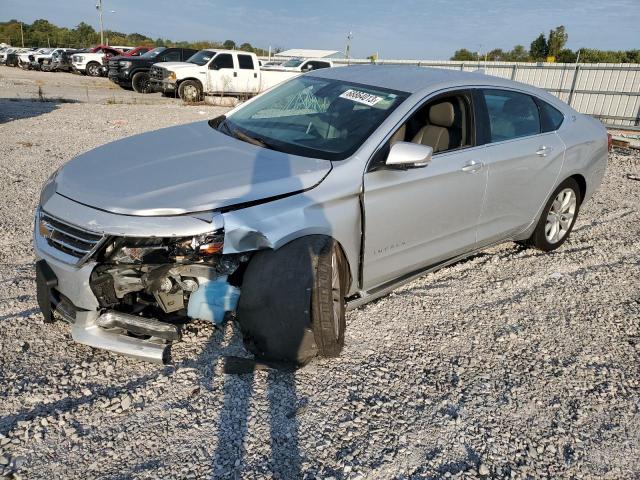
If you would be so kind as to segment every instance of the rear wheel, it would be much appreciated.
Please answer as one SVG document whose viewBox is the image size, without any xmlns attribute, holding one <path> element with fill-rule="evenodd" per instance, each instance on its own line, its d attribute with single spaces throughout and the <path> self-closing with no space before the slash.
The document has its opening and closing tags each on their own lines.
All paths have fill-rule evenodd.
<svg viewBox="0 0 640 480">
<path fill-rule="evenodd" d="M 569 236 L 577 218 L 581 202 L 582 201 L 579 187 L 577 183 L 573 178 L 569 178 L 559 185 L 553 193 L 544 208 L 536 228 L 531 237 L 525 242 L 543 251 L 551 251 L 557 249 L 566 241 Z"/>
<path fill-rule="evenodd" d="M 339 355 L 344 345 L 345 321 L 345 297 L 349 281 L 347 262 L 338 243 L 330 237 L 314 235 L 295 240 L 276 251 L 268 250 L 257 252 L 249 264 L 245 273 L 238 310 L 238 319 L 247 348 L 259 359 L 303 365 L 317 355 L 331 357 Z"/>
<path fill-rule="evenodd" d="M 138 72 L 133 75 L 132 80 L 132 87 L 135 92 L 144 94 L 152 92 L 149 74 L 146 72 Z"/>
<path fill-rule="evenodd" d="M 184 80 L 180 85 L 178 89 L 178 93 L 180 98 L 184 101 L 190 103 L 198 102 L 202 100 L 203 95 L 203 91 L 202 86 L 199 81 L 191 80 Z"/>
<path fill-rule="evenodd" d="M 96 77 L 100 76 L 101 65 L 96 62 L 90 62 L 86 67 L 86 71 L 87 75 L 94 77 Z"/>
</svg>

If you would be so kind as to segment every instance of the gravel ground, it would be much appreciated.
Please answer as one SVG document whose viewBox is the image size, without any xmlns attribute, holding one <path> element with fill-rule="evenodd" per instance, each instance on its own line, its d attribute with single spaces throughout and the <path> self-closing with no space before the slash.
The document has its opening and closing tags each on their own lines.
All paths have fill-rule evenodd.
<svg viewBox="0 0 640 480">
<path fill-rule="evenodd" d="M 145 95 L 121 88 L 104 77 L 90 77 L 85 75 L 62 72 L 27 71 L 13 67 L 0 66 L 0 97 L 20 99 L 63 99 L 68 102 L 99 103 L 131 103 L 154 104 L 167 104 L 174 103 L 176 99 L 166 98 L 159 93 Z"/>
<path fill-rule="evenodd" d="M 612 155 L 602 190 L 583 208 L 571 238 L 557 253 L 545 254 L 508 243 L 406 285 L 389 296 L 348 314 L 346 346 L 340 359 L 318 360 L 294 373 L 262 371 L 249 375 L 221 374 L 222 355 L 247 355 L 232 324 L 217 332 L 205 323 L 191 323 L 183 342 L 174 347 L 175 365 L 160 368 L 72 343 L 66 324 L 43 325 L 36 305 L 31 238 L 32 216 L 41 184 L 54 169 L 82 151 L 134 133 L 215 116 L 221 109 L 176 105 L 97 105 L 0 100 L 0 189 L 0 474 L 25 478 L 292 478 L 379 479 L 476 478 L 638 478 L 640 474 L 640 182 L 626 178 L 627 173 L 640 175 L 640 153 L 621 150 Z"/>
</svg>

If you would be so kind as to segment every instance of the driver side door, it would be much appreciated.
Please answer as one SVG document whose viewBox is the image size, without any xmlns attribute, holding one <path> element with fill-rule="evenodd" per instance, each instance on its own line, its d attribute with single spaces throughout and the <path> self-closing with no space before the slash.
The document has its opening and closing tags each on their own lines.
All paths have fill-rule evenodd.
<svg viewBox="0 0 640 480">
<path fill-rule="evenodd" d="M 487 171 L 484 158 L 485 148 L 475 144 L 475 126 L 472 97 L 468 91 L 447 92 L 445 100 L 453 102 L 463 99 L 468 103 L 456 121 L 467 125 L 461 145 L 454 145 L 434 152 L 431 162 L 425 167 L 402 170 L 394 169 L 381 165 L 364 173 L 364 239 L 363 288 L 368 290 L 473 249 L 476 243 L 476 234 L 487 182 Z M 420 136 L 415 133 L 419 126 L 411 126 L 419 119 L 422 123 L 431 106 L 443 101 L 441 95 L 416 110 L 401 128 L 405 128 L 404 141 L 414 141 Z M 399 139 L 395 133 L 391 138 Z"/>
</svg>

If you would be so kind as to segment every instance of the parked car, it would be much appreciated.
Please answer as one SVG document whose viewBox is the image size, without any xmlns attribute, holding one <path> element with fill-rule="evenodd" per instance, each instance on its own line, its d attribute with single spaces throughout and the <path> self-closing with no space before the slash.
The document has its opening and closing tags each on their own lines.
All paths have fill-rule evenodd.
<svg viewBox="0 0 640 480">
<path fill-rule="evenodd" d="M 103 67 L 103 58 L 105 55 L 110 56 L 116 56 L 124 54 L 120 50 L 104 45 L 100 45 L 93 48 L 88 52 L 76 54 L 72 56 L 72 63 L 74 71 L 91 76 L 96 77 L 101 76 L 104 72 Z"/>
<path fill-rule="evenodd" d="M 325 59 L 314 59 L 292 58 L 275 67 L 271 67 L 271 69 L 288 71 L 305 72 L 325 68 L 333 68 L 333 62 Z"/>
<path fill-rule="evenodd" d="M 218 94 L 231 95 L 252 96 L 301 73 L 293 71 L 264 71 L 260 69 L 259 63 L 255 54 L 241 51 L 203 49 L 184 62 L 172 62 L 156 63 L 151 69 L 149 74 L 151 85 L 154 90 L 161 91 L 166 95 L 174 95 L 176 91 L 180 98 L 189 102 L 200 101 L 204 95 L 214 95 Z"/>
<path fill-rule="evenodd" d="M 125 56 L 112 57 L 109 61 L 108 68 L 108 76 L 110 80 L 124 88 L 133 88 L 136 92 L 143 93 L 148 93 L 152 91 L 149 78 L 149 71 L 153 64 L 160 62 L 171 62 L 175 61 L 180 62 L 185 61 L 198 51 L 187 48 L 176 48 L 158 47 L 143 54 L 137 57 Z"/>
<path fill-rule="evenodd" d="M 370 65 L 318 70 L 292 79 L 215 119 L 162 129 L 117 141 L 78 156 L 53 174 L 43 186 L 36 214 L 34 236 L 38 303 L 47 322 L 53 320 L 53 311 L 70 323 L 73 339 L 84 344 L 156 362 L 167 362 L 169 346 L 181 336 L 177 324 L 197 318 L 219 323 L 233 311 L 247 345 L 259 358 L 303 364 L 315 355 L 336 356 L 344 344 L 345 310 L 378 298 L 404 282 L 500 242 L 518 241 L 550 252 L 567 241 L 583 203 L 599 188 L 607 164 L 607 134 L 600 121 L 579 113 L 555 97 L 535 87 L 476 73 L 415 67 Z"/>
<path fill-rule="evenodd" d="M 71 57 L 79 51 L 71 49 L 59 49 L 59 51 L 53 53 L 51 57 L 43 59 L 41 63 L 41 70 L 54 72 L 61 71 L 70 72 L 73 68 Z"/>
<path fill-rule="evenodd" d="M 10 47 L 3 47 L 0 51 L 0 64 L 5 64 L 7 59 L 7 56 L 11 53 L 13 53 L 16 49 L 13 47 L 8 46 Z"/>
<path fill-rule="evenodd" d="M 66 48 L 55 48 L 53 49 L 48 49 L 44 52 L 30 56 L 30 60 L 31 60 L 29 68 L 35 70 L 41 70 L 46 61 L 47 66 L 52 62 L 52 58 L 60 56 L 63 52 L 71 50 Z"/>
<path fill-rule="evenodd" d="M 44 54 L 54 50 L 49 48 L 31 48 L 24 50 L 18 54 L 18 65 L 23 69 L 27 70 L 31 68 L 31 63 L 35 60 L 35 55 Z"/>
</svg>

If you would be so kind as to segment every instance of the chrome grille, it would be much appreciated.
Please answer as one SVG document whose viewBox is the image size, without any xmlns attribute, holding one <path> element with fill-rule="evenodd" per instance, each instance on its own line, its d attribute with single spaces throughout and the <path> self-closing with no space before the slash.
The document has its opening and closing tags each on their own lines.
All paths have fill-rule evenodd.
<svg viewBox="0 0 640 480">
<path fill-rule="evenodd" d="M 168 70 L 165 69 L 161 67 L 152 66 L 152 67 L 149 74 L 150 78 L 157 80 L 161 80 L 167 76 L 168 76 Z"/>
<path fill-rule="evenodd" d="M 80 263 L 86 260 L 94 253 L 104 240 L 106 236 L 96 233 L 90 232 L 68 224 L 41 211 L 38 223 L 38 232 L 41 238 L 45 240 L 49 247 L 77 259 L 75 263 Z"/>
</svg>

